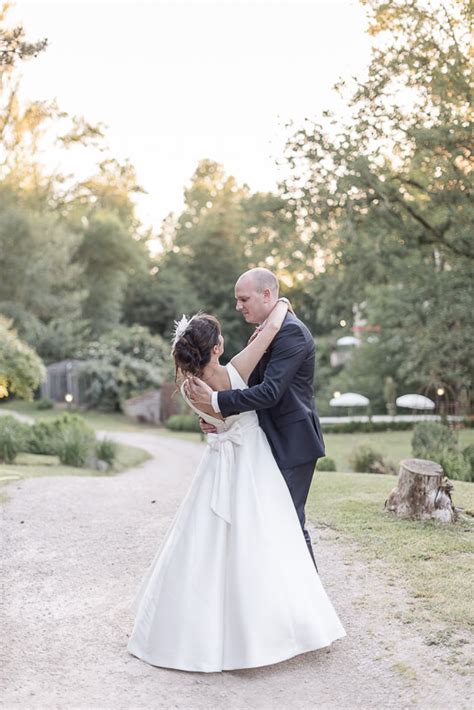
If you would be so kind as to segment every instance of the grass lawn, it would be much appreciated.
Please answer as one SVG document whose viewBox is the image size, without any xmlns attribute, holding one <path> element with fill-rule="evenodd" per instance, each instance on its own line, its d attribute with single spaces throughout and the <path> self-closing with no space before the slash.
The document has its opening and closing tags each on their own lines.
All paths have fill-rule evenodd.
<svg viewBox="0 0 474 710">
<path fill-rule="evenodd" d="M 349 460 L 351 453 L 354 449 L 362 444 L 366 444 L 380 453 L 398 467 L 400 460 L 411 457 L 411 440 L 413 435 L 413 431 L 394 431 L 367 433 L 324 434 L 323 430 L 327 456 L 335 460 L 338 471 L 351 471 Z M 464 429 L 459 432 L 459 441 L 462 448 L 474 443 L 474 429 Z"/>
<path fill-rule="evenodd" d="M 460 625 L 474 625 L 474 606 L 472 602 L 472 578 L 474 519 L 464 514 L 457 524 L 448 524 L 401 520 L 383 512 L 384 502 L 397 481 L 397 477 L 371 474 L 316 472 L 306 509 L 308 518 L 317 525 L 326 524 L 356 542 L 368 559 L 382 559 L 388 564 L 398 584 L 404 585 L 416 600 L 413 616 L 424 615 Z M 454 480 L 453 502 L 456 506 L 469 510 L 474 509 L 474 484 Z"/>
<path fill-rule="evenodd" d="M 84 418 L 95 430 L 137 431 L 143 431 L 150 428 L 150 424 L 136 422 L 136 421 L 119 412 L 109 413 L 101 412 L 94 410 L 71 410 L 72 413 L 76 413 Z M 36 420 L 45 419 L 51 419 L 59 416 L 63 413 L 69 410 L 63 409 L 54 409 L 41 410 L 37 408 L 34 402 L 27 402 L 16 400 L 0 404 L 0 409 L 6 411 L 10 409 L 16 411 L 21 414 L 31 417 Z"/>
<path fill-rule="evenodd" d="M 145 450 L 135 447 L 117 444 L 118 449 L 116 461 L 112 469 L 104 473 L 94 469 L 70 467 L 60 464 L 58 457 L 23 453 L 18 455 L 14 464 L 0 464 L 0 484 L 20 479 L 45 476 L 77 475 L 82 476 L 110 476 L 138 465 L 151 457 Z"/>
</svg>

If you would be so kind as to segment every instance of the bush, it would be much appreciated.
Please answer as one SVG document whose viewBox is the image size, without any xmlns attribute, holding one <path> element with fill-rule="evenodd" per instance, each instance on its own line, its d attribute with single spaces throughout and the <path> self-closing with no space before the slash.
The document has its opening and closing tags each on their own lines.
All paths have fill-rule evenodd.
<svg viewBox="0 0 474 710">
<path fill-rule="evenodd" d="M 316 469 L 318 471 L 335 471 L 337 470 L 335 461 L 331 458 L 326 456 L 321 458 L 317 460 Z"/>
<path fill-rule="evenodd" d="M 464 448 L 463 452 L 463 456 L 466 462 L 470 476 L 471 477 L 467 480 L 474 481 L 474 443 Z"/>
<path fill-rule="evenodd" d="M 434 460 L 442 466 L 445 475 L 450 479 L 470 482 L 474 481 L 474 472 L 469 462 L 461 452 L 448 449 L 443 449 Z M 474 449 L 474 446 L 470 447 Z"/>
<path fill-rule="evenodd" d="M 54 404 L 53 400 L 47 397 L 43 398 L 41 398 L 36 401 L 36 408 L 39 410 L 45 410 L 52 409 L 54 405 Z"/>
<path fill-rule="evenodd" d="M 48 421 L 43 421 L 37 422 L 30 427 L 27 448 L 28 452 L 37 454 L 54 455 L 58 455 L 62 434 L 62 426 L 59 419 L 55 419 Z"/>
<path fill-rule="evenodd" d="M 28 425 L 23 424 L 12 416 L 0 416 L 0 463 L 13 463 L 18 453 L 25 448 L 27 437 Z"/>
<path fill-rule="evenodd" d="M 96 443 L 95 452 L 96 457 L 101 460 L 109 464 L 109 466 L 113 466 L 117 456 L 118 451 L 118 447 L 116 443 L 112 440 L 108 438 L 104 438 Z"/>
<path fill-rule="evenodd" d="M 379 473 L 384 474 L 393 473 L 394 469 L 393 465 L 385 461 L 381 453 L 376 451 L 367 445 L 360 445 L 352 453 L 349 460 L 352 467 L 355 472 Z"/>
<path fill-rule="evenodd" d="M 455 452 L 457 445 L 457 437 L 453 430 L 441 423 L 437 422 L 420 422 L 415 426 L 412 439 L 412 452 L 414 457 L 437 460 L 442 451 L 450 451 Z"/>
<path fill-rule="evenodd" d="M 58 455 L 63 464 L 74 466 L 83 466 L 95 447 L 95 434 L 92 428 L 78 415 L 65 414 L 50 421 L 41 421 L 34 424 L 29 431 L 27 450 L 31 453 Z"/>
<path fill-rule="evenodd" d="M 5 394 L 15 394 L 20 397 L 31 400 L 34 392 L 45 378 L 46 374 L 45 368 L 37 353 L 24 342 L 17 337 L 16 331 L 12 329 L 12 321 L 6 319 L 0 314 L 0 385 Z"/>
<path fill-rule="evenodd" d="M 96 443 L 94 431 L 81 417 L 66 416 L 61 422 L 62 426 L 58 453 L 61 463 L 71 466 L 80 467 L 84 466 L 94 450 Z"/>
<path fill-rule="evenodd" d="M 199 424 L 199 419 L 194 415 L 173 415 L 166 421 L 165 426 L 169 429 L 175 431 L 197 432 L 201 432 Z"/>
<path fill-rule="evenodd" d="M 80 384 L 86 404 L 103 411 L 119 411 L 124 400 L 141 392 L 161 386 L 169 357 L 169 344 L 160 336 L 150 334 L 147 328 L 137 325 L 129 327 L 119 326 L 103 335 L 96 341 L 91 341 L 75 355 L 84 362 L 80 372 Z"/>
<path fill-rule="evenodd" d="M 351 422 L 331 423 L 322 423 L 321 425 L 324 433 L 353 433 L 362 432 L 366 433 L 388 431 L 398 431 L 411 430 L 413 427 L 413 422 L 405 421 L 383 422 L 365 421 L 355 421 Z"/>
</svg>

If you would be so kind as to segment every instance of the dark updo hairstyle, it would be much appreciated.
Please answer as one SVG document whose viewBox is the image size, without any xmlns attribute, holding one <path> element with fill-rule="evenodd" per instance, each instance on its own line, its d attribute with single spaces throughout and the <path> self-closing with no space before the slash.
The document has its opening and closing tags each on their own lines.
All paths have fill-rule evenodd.
<svg viewBox="0 0 474 710">
<path fill-rule="evenodd" d="M 221 327 L 219 322 L 214 316 L 203 313 L 199 313 L 191 319 L 182 336 L 178 339 L 173 348 L 172 353 L 175 364 L 175 376 L 177 381 L 180 374 L 185 375 L 195 375 L 200 377 L 204 368 L 210 361 L 212 348 L 219 344 L 219 336 L 221 332 Z"/>
</svg>

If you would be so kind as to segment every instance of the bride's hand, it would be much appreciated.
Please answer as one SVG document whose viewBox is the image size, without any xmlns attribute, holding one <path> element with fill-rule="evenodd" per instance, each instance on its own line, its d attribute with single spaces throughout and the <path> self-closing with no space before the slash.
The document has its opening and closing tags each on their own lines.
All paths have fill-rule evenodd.
<svg viewBox="0 0 474 710">
<path fill-rule="evenodd" d="M 184 385 L 184 391 L 189 399 L 196 408 L 211 407 L 211 397 L 213 390 L 202 380 L 193 376 L 187 379 Z"/>
<path fill-rule="evenodd" d="M 286 303 L 288 307 L 288 311 L 295 315 L 294 309 L 293 308 L 289 299 L 285 297 L 280 297 L 277 301 L 277 303 L 280 302 Z"/>
<path fill-rule="evenodd" d="M 259 326 L 258 326 L 251 335 L 247 343 L 247 345 L 248 345 L 253 342 L 253 341 L 257 336 L 260 331 L 261 331 L 261 327 Z"/>
</svg>

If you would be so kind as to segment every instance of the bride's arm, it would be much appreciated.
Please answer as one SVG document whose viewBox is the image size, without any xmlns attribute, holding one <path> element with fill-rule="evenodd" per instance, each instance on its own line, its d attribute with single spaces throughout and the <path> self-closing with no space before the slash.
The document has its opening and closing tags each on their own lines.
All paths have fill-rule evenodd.
<svg viewBox="0 0 474 710">
<path fill-rule="evenodd" d="M 287 299 L 279 299 L 267 319 L 263 327 L 247 346 L 242 351 L 232 358 L 231 363 L 236 368 L 243 380 L 247 383 L 250 375 L 258 363 L 280 329 L 283 322 L 291 305 Z"/>
</svg>

